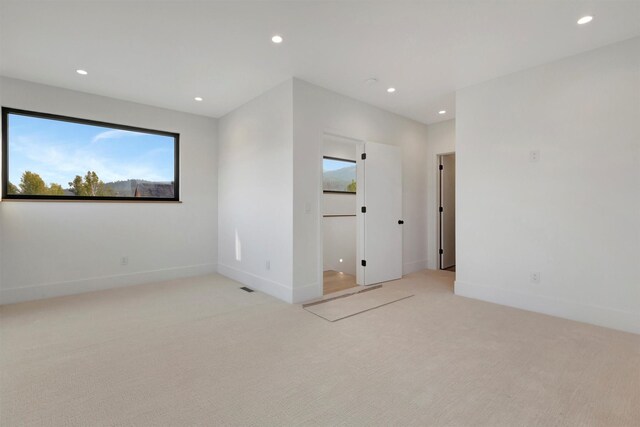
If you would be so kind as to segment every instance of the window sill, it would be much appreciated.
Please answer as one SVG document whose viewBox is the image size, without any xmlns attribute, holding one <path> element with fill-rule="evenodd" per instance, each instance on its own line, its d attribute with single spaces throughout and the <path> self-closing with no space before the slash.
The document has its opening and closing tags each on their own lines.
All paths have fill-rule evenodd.
<svg viewBox="0 0 640 427">
<path fill-rule="evenodd" d="M 92 200 L 84 200 L 62 199 L 58 200 L 54 199 L 20 199 L 7 198 L 3 199 L 0 199 L 0 202 L 5 202 L 32 203 L 34 202 L 39 203 L 108 203 L 143 204 L 147 203 L 156 204 L 182 204 L 182 201 L 162 200 L 98 200 L 100 199 Z"/>
</svg>

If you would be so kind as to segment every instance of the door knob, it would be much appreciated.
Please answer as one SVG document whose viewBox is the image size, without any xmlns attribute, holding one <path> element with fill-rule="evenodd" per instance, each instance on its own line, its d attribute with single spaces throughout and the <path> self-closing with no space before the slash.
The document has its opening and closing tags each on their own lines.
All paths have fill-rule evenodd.
<svg viewBox="0 0 640 427">
<path fill-rule="evenodd" d="M 404 221 L 402 220 L 398 220 L 398 224 L 402 225 L 403 223 L 404 225 Z"/>
</svg>

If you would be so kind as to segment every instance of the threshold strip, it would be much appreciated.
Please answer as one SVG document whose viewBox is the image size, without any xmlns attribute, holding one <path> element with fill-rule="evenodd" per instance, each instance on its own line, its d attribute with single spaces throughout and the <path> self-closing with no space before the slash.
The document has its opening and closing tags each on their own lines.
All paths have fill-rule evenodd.
<svg viewBox="0 0 640 427">
<path fill-rule="evenodd" d="M 382 285 L 375 285 L 377 286 L 368 287 L 362 290 L 355 292 L 353 292 L 322 300 L 302 305 L 303 308 L 325 303 L 339 299 L 362 293 L 377 289 L 382 288 Z"/>
</svg>

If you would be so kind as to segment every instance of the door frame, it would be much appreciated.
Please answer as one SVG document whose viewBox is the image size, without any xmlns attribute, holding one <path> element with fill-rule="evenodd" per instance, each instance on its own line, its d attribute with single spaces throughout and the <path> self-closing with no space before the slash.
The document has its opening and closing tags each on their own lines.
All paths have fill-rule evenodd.
<svg viewBox="0 0 640 427">
<path fill-rule="evenodd" d="M 437 256 L 437 266 L 438 270 L 442 270 L 442 254 L 440 254 L 440 250 L 442 247 L 442 215 L 440 210 L 442 199 L 442 172 L 440 171 L 440 167 L 443 157 L 456 154 L 455 150 L 450 152 L 440 153 L 436 154 L 437 178 L 437 201 L 435 209 L 436 209 L 435 213 L 437 220 L 436 246 Z M 455 189 L 457 198 L 457 179 Z M 456 254 L 456 263 L 457 261 L 457 252 Z"/>
<path fill-rule="evenodd" d="M 319 294 L 321 298 L 324 294 L 323 290 L 324 274 L 324 235 L 323 214 L 324 210 L 323 185 L 323 172 L 324 142 L 326 137 L 330 137 L 342 139 L 347 143 L 353 143 L 357 158 L 364 148 L 365 140 L 343 135 L 343 134 L 333 131 L 325 130 L 321 133 L 320 148 L 318 154 L 318 163 L 319 167 L 318 180 L 318 194 L 317 194 L 319 210 L 318 215 L 317 241 L 318 253 L 318 277 L 317 281 L 319 288 Z M 356 225 L 357 229 L 356 236 L 356 283 L 361 284 L 360 277 L 361 271 L 358 263 L 359 255 L 361 250 L 361 238 L 360 231 L 363 227 L 361 213 L 356 208 Z M 356 204 L 360 201 L 358 194 L 362 194 L 359 190 L 363 184 L 360 183 L 360 176 L 358 173 L 357 178 Z M 355 164 L 359 164 L 358 159 Z"/>
</svg>

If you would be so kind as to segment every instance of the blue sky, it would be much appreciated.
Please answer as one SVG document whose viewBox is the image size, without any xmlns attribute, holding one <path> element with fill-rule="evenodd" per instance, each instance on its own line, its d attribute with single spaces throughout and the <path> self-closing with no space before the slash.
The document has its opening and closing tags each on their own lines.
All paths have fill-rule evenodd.
<svg viewBox="0 0 640 427">
<path fill-rule="evenodd" d="M 174 141 L 172 137 L 127 131 L 88 125 L 10 114 L 9 119 L 9 180 L 17 186 L 24 171 L 29 171 L 39 174 L 47 184 L 57 183 L 66 188 L 76 175 L 84 176 L 88 170 L 95 171 L 102 181 L 107 182 L 131 179 L 142 179 L 152 181 L 174 181 Z"/>
<path fill-rule="evenodd" d="M 330 159 L 323 159 L 323 171 L 331 171 L 348 167 L 352 167 L 356 164 L 351 162 L 345 161 L 338 161 Z"/>
</svg>

